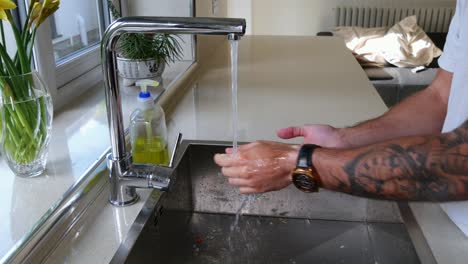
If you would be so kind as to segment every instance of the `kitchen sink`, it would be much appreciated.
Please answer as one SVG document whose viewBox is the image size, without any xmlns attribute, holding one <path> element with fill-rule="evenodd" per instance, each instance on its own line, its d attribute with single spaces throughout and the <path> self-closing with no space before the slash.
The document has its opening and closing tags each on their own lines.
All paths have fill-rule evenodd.
<svg viewBox="0 0 468 264">
<path fill-rule="evenodd" d="M 291 187 L 280 191 L 254 196 L 239 195 L 237 190 L 228 184 L 213 161 L 213 154 L 224 152 L 227 142 L 183 141 L 177 164 L 177 169 L 168 192 L 153 191 L 111 263 L 380 263 L 421 263 L 403 221 L 395 221 L 393 216 L 385 217 L 371 217 L 367 199 L 326 191 L 322 191 L 317 194 L 304 194 Z M 239 212 L 241 216 L 235 216 Z"/>
</svg>

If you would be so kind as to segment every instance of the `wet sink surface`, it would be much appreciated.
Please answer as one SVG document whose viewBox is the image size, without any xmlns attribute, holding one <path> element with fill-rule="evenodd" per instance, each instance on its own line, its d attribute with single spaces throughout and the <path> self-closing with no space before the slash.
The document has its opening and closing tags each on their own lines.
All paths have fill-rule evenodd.
<svg viewBox="0 0 468 264">
<path fill-rule="evenodd" d="M 307 203 L 315 206 L 319 199 L 331 200 L 336 198 L 334 193 L 324 194 L 315 197 L 310 195 L 306 196 L 292 189 L 261 196 L 243 210 L 243 215 L 236 220 L 235 214 L 244 198 L 228 185 L 212 161 L 213 154 L 224 151 L 224 146 L 198 144 L 185 142 L 186 151 L 180 161 L 175 181 L 170 191 L 161 195 L 154 195 L 154 205 L 149 201 L 132 228 L 126 242 L 119 249 L 112 262 L 119 263 L 305 263 L 420 263 L 405 227 L 404 223 L 393 223 L 358 221 L 354 219 L 354 215 L 347 214 L 348 207 L 338 211 L 335 218 L 326 217 L 311 217 L 309 210 L 316 212 L 313 216 L 321 215 L 317 208 L 308 209 Z"/>
<path fill-rule="evenodd" d="M 195 213 L 192 214 L 174 211 L 169 211 L 164 214 L 156 228 L 147 230 L 136 245 L 136 249 L 130 255 L 126 263 L 313 263 L 419 263 L 405 230 L 404 226 L 400 224 L 368 224 L 356 222 L 314 220 L 294 219 L 271 217 L 244 216 L 240 218 L 237 226 L 233 228 L 236 216 L 230 215 Z"/>
</svg>

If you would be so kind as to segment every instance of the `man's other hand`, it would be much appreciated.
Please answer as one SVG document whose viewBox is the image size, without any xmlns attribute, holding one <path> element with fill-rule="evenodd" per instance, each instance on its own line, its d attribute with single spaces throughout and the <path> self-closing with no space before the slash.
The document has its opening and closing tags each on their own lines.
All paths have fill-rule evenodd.
<svg viewBox="0 0 468 264">
<path fill-rule="evenodd" d="M 281 129 L 277 131 L 278 138 L 287 139 L 291 139 L 297 137 L 304 137 L 304 144 L 315 144 L 323 147 L 332 148 L 345 148 L 350 147 L 348 143 L 340 133 L 340 129 L 327 125 L 306 125 L 302 126 L 295 126 Z"/>
</svg>

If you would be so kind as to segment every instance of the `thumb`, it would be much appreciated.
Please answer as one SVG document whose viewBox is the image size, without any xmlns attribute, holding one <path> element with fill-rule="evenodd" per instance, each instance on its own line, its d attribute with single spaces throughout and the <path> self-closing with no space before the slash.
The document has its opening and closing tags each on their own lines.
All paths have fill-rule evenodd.
<svg viewBox="0 0 468 264">
<path fill-rule="evenodd" d="M 302 137 L 306 136 L 306 132 L 303 126 L 295 126 L 291 127 L 280 129 L 277 132 L 277 136 L 283 139 L 289 139 L 297 137 Z"/>
</svg>

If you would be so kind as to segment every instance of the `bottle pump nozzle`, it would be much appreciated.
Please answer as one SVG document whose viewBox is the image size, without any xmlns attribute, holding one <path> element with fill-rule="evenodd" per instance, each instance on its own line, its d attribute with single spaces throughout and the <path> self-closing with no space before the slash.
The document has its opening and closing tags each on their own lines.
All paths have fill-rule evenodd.
<svg viewBox="0 0 468 264">
<path fill-rule="evenodd" d="M 136 82 L 136 86 L 139 86 L 140 88 L 139 98 L 150 98 L 151 96 L 150 92 L 148 92 L 147 86 L 150 86 L 155 87 L 159 86 L 159 82 L 154 80 L 148 79 L 144 79 Z"/>
</svg>

